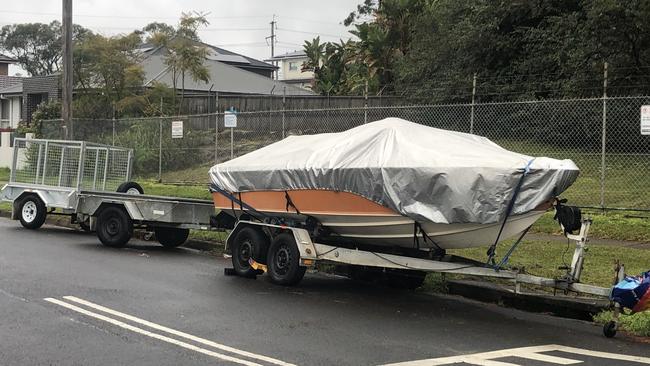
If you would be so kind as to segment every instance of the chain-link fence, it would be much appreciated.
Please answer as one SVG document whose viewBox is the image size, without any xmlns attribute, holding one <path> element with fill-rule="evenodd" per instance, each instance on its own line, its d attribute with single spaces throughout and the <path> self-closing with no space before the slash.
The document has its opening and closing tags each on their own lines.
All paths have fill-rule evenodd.
<svg viewBox="0 0 650 366">
<path fill-rule="evenodd" d="M 581 170 L 581 177 L 565 195 L 574 203 L 587 207 L 650 210 L 650 196 L 644 191 L 650 184 L 650 136 L 640 136 L 640 107 L 650 103 L 650 97 L 618 97 L 560 100 L 441 105 L 429 105 L 249 112 L 238 112 L 236 128 L 225 128 L 223 113 L 172 117 L 107 120 L 74 120 L 75 138 L 84 140 L 133 148 L 135 152 L 134 173 L 138 177 L 159 179 L 164 182 L 181 182 L 204 183 L 208 181 L 207 171 L 211 165 L 249 152 L 291 135 L 313 134 L 343 131 L 359 125 L 388 117 L 397 117 L 434 127 L 478 134 L 489 138 L 507 149 L 531 155 L 574 160 Z M 44 121 L 42 131 L 43 138 L 63 138 L 63 131 L 60 121 Z M 172 138 L 172 121 L 183 121 L 182 138 Z"/>
</svg>

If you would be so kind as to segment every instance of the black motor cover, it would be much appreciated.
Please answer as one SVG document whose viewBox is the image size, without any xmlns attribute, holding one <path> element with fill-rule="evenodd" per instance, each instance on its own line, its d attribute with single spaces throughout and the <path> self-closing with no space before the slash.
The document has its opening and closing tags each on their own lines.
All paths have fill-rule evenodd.
<svg viewBox="0 0 650 366">
<path fill-rule="evenodd" d="M 565 233 L 573 234 L 573 232 L 580 229 L 582 224 L 581 211 L 579 207 L 562 205 L 559 201 L 555 208 L 556 212 L 554 219 L 556 220 L 563 226 Z"/>
</svg>

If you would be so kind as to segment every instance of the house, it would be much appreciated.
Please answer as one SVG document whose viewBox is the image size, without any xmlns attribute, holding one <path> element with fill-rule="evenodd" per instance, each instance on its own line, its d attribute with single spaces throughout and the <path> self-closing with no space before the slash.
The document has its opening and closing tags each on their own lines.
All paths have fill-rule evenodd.
<svg viewBox="0 0 650 366">
<path fill-rule="evenodd" d="M 10 64 L 15 63 L 13 59 L 4 55 L 0 54 L 0 130 L 5 130 L 17 127 L 18 122 L 20 119 L 20 110 L 22 87 L 22 78 L 8 76 L 8 69 Z"/>
<path fill-rule="evenodd" d="M 204 64 L 208 69 L 211 76 L 210 82 L 195 81 L 191 78 L 185 77 L 185 95 L 195 94 L 204 96 L 207 91 L 224 95 L 312 95 L 309 91 L 288 83 L 273 79 L 272 77 L 277 67 L 271 64 L 200 42 L 196 42 L 198 47 L 206 47 L 209 52 Z M 145 86 L 150 86 L 157 82 L 170 86 L 174 86 L 173 73 L 170 67 L 164 64 L 165 56 L 168 51 L 165 46 L 153 47 L 147 44 L 139 48 L 143 54 L 142 66 L 145 72 Z M 177 79 L 177 88 L 180 83 Z"/>
<path fill-rule="evenodd" d="M 312 82 L 314 79 L 314 75 L 312 71 L 302 71 L 302 64 L 308 61 L 308 57 L 304 51 L 295 51 L 275 56 L 264 61 L 278 63 L 279 65 L 279 75 L 278 79 L 288 84 L 292 84 L 305 89 L 311 89 Z"/>
</svg>

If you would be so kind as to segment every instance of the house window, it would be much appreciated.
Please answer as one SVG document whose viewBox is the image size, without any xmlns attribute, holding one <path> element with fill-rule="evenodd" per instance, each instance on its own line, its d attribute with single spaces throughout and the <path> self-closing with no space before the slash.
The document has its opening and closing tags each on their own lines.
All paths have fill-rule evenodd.
<svg viewBox="0 0 650 366">
<path fill-rule="evenodd" d="M 10 116 L 9 114 L 10 110 L 10 100 L 8 99 L 0 99 L 0 119 L 5 120 L 9 120 Z"/>
<path fill-rule="evenodd" d="M 297 71 L 298 69 L 298 62 L 289 62 L 289 70 L 292 71 Z"/>
</svg>

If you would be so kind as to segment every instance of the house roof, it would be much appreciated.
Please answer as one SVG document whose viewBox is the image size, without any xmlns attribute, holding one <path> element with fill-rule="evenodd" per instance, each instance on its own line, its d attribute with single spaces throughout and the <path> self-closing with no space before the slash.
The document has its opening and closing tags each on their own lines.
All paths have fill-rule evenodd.
<svg viewBox="0 0 650 366">
<path fill-rule="evenodd" d="M 289 52 L 284 54 L 278 55 L 266 60 L 267 61 L 275 61 L 287 59 L 299 58 L 303 58 L 307 57 L 306 53 L 302 50 L 298 50 L 298 51 Z"/>
<path fill-rule="evenodd" d="M 18 94 L 22 94 L 23 90 L 23 86 L 22 83 L 16 83 L 18 84 L 11 85 L 4 88 L 0 89 L 0 95 Z"/>
<path fill-rule="evenodd" d="M 212 87 L 211 91 L 217 91 L 221 93 L 236 94 L 280 95 L 286 90 L 286 95 L 313 95 L 312 92 L 248 71 L 242 69 L 221 61 L 208 59 L 203 62 L 208 69 L 212 79 L 208 84 L 201 81 L 195 81 L 190 77 L 185 77 L 185 89 L 189 91 L 208 91 Z M 155 82 L 160 82 L 170 87 L 174 85 L 172 73 L 170 68 L 164 64 L 164 56 L 160 53 L 154 53 L 143 60 L 141 64 L 144 70 L 146 79 L 145 86 L 150 86 Z M 177 88 L 180 80 L 177 79 Z"/>
<path fill-rule="evenodd" d="M 253 68 L 266 69 L 270 71 L 276 70 L 278 67 L 268 63 L 237 53 L 215 46 L 202 42 L 195 42 L 211 49 L 207 57 L 212 60 L 219 61 L 230 64 L 243 66 Z M 143 43 L 137 49 L 148 55 L 156 53 L 159 50 L 165 46 L 156 46 L 150 43 Z"/>
<path fill-rule="evenodd" d="M 16 61 L 16 60 L 10 57 L 3 54 L 0 54 L 0 63 L 15 63 Z"/>
</svg>

